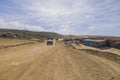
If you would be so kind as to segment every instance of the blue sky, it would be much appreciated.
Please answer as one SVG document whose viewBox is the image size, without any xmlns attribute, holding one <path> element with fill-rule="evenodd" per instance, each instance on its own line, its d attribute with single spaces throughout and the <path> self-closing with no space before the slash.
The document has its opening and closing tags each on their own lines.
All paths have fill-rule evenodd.
<svg viewBox="0 0 120 80">
<path fill-rule="evenodd" d="M 116 36 L 120 36 L 120 0 L 0 0 L 0 28 L 13 29 L 27 30 L 36 31 L 47 31 L 56 32 L 61 34 L 65 34 L 84 35 L 99 35 Z"/>
</svg>

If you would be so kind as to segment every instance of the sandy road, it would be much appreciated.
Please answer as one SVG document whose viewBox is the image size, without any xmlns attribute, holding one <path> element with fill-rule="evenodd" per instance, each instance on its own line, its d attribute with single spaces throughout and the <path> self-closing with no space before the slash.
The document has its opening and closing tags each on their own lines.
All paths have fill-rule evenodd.
<svg viewBox="0 0 120 80">
<path fill-rule="evenodd" d="M 82 51 L 78 51 L 74 49 L 66 47 L 65 45 L 61 43 L 57 43 L 53 46 L 48 46 L 42 43 L 36 43 L 34 44 L 33 44 L 21 46 L 11 48 L 3 49 L 0 50 L 0 80 L 120 80 L 120 64 L 118 64 L 109 60 L 108 60 L 91 55 L 87 54 L 86 53 Z"/>
</svg>

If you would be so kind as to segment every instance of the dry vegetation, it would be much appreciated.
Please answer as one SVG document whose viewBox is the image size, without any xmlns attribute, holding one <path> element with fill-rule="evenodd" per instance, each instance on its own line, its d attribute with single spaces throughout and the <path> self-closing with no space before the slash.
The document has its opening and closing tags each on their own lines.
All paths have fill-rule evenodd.
<svg viewBox="0 0 120 80">
<path fill-rule="evenodd" d="M 31 42 L 33 41 L 25 40 L 15 39 L 11 39 L 7 38 L 7 39 L 0 38 L 0 46 L 4 46 L 15 45 L 25 43 Z"/>
<path fill-rule="evenodd" d="M 35 43 L 35 41 L 26 40 L 12 39 L 1 39 L 0 37 L 0 49 L 8 48 L 13 47 L 22 46 L 23 45 L 27 45 Z"/>
</svg>

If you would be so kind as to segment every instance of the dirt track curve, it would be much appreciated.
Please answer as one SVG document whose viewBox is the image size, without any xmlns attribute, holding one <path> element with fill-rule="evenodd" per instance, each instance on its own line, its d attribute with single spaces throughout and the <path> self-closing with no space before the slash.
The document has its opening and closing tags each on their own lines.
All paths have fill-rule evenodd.
<svg viewBox="0 0 120 80">
<path fill-rule="evenodd" d="M 31 44 L 27 45 L 19 46 L 11 48 L 4 49 L 0 49 L 0 80 L 120 80 L 120 64 L 118 64 L 112 61 L 102 58 L 92 55 L 87 54 L 82 51 L 78 50 L 80 51 L 70 48 L 66 47 L 64 44 L 60 43 L 55 43 L 55 45 L 51 46 L 47 46 L 46 44 L 42 43 L 34 43 L 36 44 Z"/>
</svg>

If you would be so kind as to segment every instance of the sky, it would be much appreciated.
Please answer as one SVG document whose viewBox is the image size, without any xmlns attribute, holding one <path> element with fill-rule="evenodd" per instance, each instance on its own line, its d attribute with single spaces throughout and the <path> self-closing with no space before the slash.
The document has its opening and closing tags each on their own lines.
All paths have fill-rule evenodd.
<svg viewBox="0 0 120 80">
<path fill-rule="evenodd" d="M 56 32 L 61 34 L 70 35 L 97 35 L 116 36 L 120 36 L 120 0 L 0 0 L 0 29 L 15 29 L 24 30 L 37 31 L 41 31 Z"/>
</svg>

